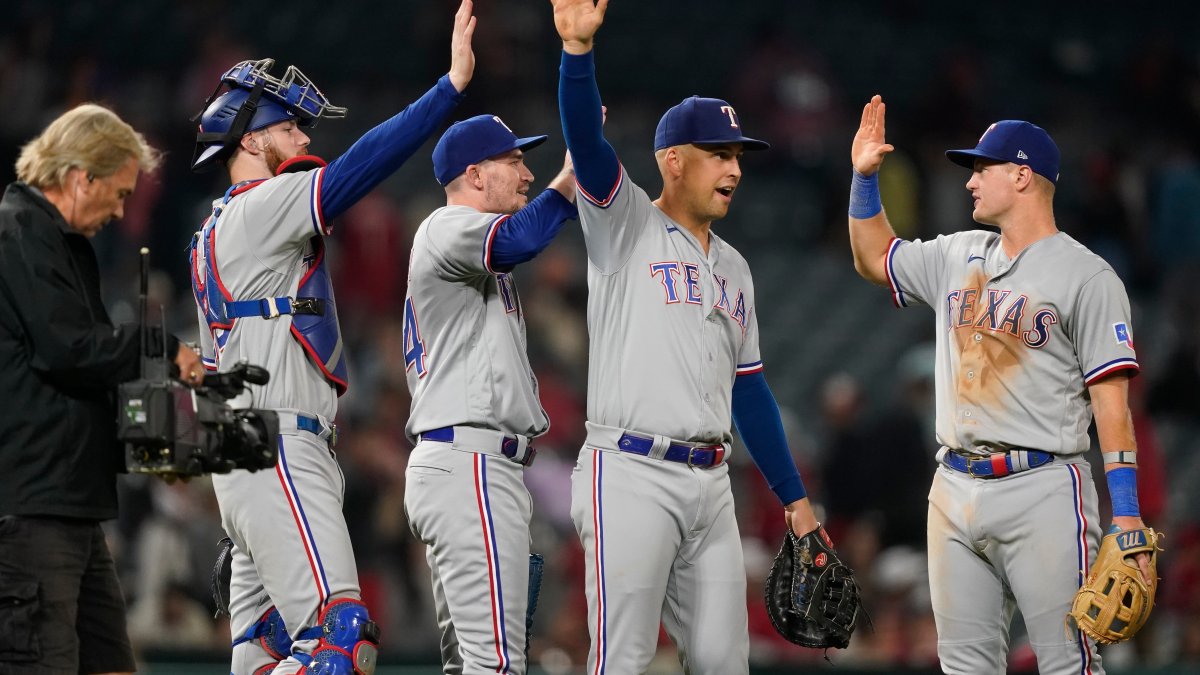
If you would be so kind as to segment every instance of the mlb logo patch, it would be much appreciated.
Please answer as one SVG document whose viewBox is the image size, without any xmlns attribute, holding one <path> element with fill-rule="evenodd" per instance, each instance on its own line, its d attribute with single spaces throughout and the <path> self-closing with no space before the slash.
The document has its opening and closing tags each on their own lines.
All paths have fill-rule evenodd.
<svg viewBox="0 0 1200 675">
<path fill-rule="evenodd" d="M 1113 325 L 1116 340 L 1118 344 L 1123 344 L 1132 350 L 1134 346 L 1129 328 L 1125 323 L 1121 322 Z"/>
</svg>

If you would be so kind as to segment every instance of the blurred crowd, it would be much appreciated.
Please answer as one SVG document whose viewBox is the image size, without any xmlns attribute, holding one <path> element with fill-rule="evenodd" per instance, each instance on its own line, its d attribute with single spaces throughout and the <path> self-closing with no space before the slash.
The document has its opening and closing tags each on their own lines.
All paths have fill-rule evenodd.
<svg viewBox="0 0 1200 675">
<path fill-rule="evenodd" d="M 633 179 L 653 193 L 659 185 L 649 148 L 655 122 L 666 107 L 691 94 L 727 97 L 752 135 L 771 141 L 773 151 L 745 160 L 743 185 L 718 233 L 743 251 L 755 273 L 766 370 L 785 414 L 792 450 L 829 531 L 862 582 L 871 622 L 833 662 L 865 666 L 930 666 L 937 658 L 924 555 L 925 500 L 933 469 L 932 331 L 928 310 L 893 311 L 886 294 L 854 276 L 845 233 L 850 141 L 863 102 L 880 92 L 888 103 L 888 139 L 899 148 L 885 163 L 881 187 L 891 221 L 902 236 L 926 238 L 972 226 L 964 172 L 943 159 L 947 147 L 970 147 L 991 121 L 1019 116 L 1049 129 L 1064 152 L 1056 208 L 1059 227 L 1109 260 L 1130 289 L 1141 372 L 1131 390 L 1140 461 L 1139 490 L 1144 520 L 1166 533 L 1158 608 L 1137 641 L 1104 651 L 1111 666 L 1200 663 L 1200 491 L 1200 362 L 1200 54 L 1195 7 L 1116 17 L 1064 3 L 1007 15 L 962 3 L 733 3 L 612 0 L 597 74 L 609 113 L 606 131 Z M 328 4 L 305 0 L 253 11 L 231 2 L 10 1 L 0 33 L 0 170 L 10 182 L 17 149 L 61 111 L 87 100 L 108 104 L 168 153 L 164 170 L 141 181 L 121 220 L 95 239 L 114 320 L 134 320 L 137 247 L 152 248 L 151 308 L 179 335 L 196 331 L 183 251 L 226 177 L 189 173 L 194 115 L 224 70 L 239 60 L 269 56 L 300 67 L 352 116 L 317 127 L 312 151 L 330 157 L 428 88 L 447 66 L 452 2 Z M 345 509 L 367 604 L 383 628 L 382 659 L 436 660 L 437 637 L 422 546 L 410 534 L 403 509 L 408 398 L 400 337 L 408 248 L 415 228 L 444 198 L 431 175 L 429 144 L 382 187 L 337 221 L 329 247 L 354 379 L 341 404 L 337 453 L 347 480 Z M 533 660 L 549 673 L 569 673 L 584 663 L 588 646 L 582 552 L 569 517 L 569 479 L 584 432 L 586 364 L 586 263 L 579 233 L 570 227 L 538 259 L 517 271 L 528 323 L 530 352 L 552 426 L 525 477 L 534 499 L 533 547 L 548 560 L 532 645 Z M 214 617 L 208 579 L 221 529 L 211 486 L 203 480 L 174 484 L 134 475 L 122 480 L 122 516 L 109 531 L 128 597 L 131 634 L 141 649 L 228 652 L 228 625 Z M 562 158 L 555 89 L 559 50 L 547 2 L 478 3 L 477 73 L 454 120 L 487 111 L 502 115 L 518 134 L 550 133 L 552 141 L 529 157 L 542 185 Z M 731 459 L 746 560 L 753 661 L 827 666 L 821 653 L 794 647 L 774 635 L 759 592 L 784 530 L 781 509 L 744 452 Z M 1018 621 L 1013 629 L 1014 666 L 1033 664 Z M 664 636 L 661 652 L 666 673 L 678 669 Z"/>
</svg>

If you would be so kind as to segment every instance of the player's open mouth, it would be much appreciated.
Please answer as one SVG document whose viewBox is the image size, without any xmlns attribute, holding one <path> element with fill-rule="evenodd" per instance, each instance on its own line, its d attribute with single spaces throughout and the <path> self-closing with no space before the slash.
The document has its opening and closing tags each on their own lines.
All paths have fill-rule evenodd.
<svg viewBox="0 0 1200 675">
<path fill-rule="evenodd" d="M 716 191 L 727 198 L 731 197 L 735 189 L 734 187 L 718 187 Z"/>
</svg>

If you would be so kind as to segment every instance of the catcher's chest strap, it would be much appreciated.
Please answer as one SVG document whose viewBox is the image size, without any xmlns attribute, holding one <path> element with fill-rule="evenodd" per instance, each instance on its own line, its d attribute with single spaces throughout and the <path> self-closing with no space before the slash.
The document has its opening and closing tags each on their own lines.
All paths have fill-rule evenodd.
<svg viewBox="0 0 1200 675">
<path fill-rule="evenodd" d="M 937 454 L 937 460 L 945 466 L 973 477 L 986 479 L 1002 477 L 1040 467 L 1053 461 L 1055 455 L 1044 451 L 1021 449 L 1013 449 L 1006 452 L 992 454 L 984 456 L 972 455 L 943 446 Z"/>
<path fill-rule="evenodd" d="M 231 301 L 225 301 L 225 312 L 227 317 L 231 318 L 254 317 L 261 317 L 265 319 L 273 319 L 283 315 L 289 315 L 308 314 L 321 316 L 325 314 L 325 300 L 320 298 L 304 297 L 299 298 L 285 297 L 270 297 L 253 300 Z"/>
</svg>

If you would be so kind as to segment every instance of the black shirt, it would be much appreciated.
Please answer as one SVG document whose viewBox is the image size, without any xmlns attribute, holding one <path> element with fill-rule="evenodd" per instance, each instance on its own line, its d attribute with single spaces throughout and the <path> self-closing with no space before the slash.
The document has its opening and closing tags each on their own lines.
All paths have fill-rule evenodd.
<svg viewBox="0 0 1200 675">
<path fill-rule="evenodd" d="M 9 184 L 0 203 L 0 515 L 43 515 L 102 520 L 117 516 L 116 474 L 124 470 L 123 452 L 116 440 L 116 384 L 136 378 L 139 366 L 138 334 L 134 326 L 115 328 L 102 304 L 98 263 L 89 239 L 71 230 L 59 211 L 38 191 L 21 182 Z"/>
</svg>

